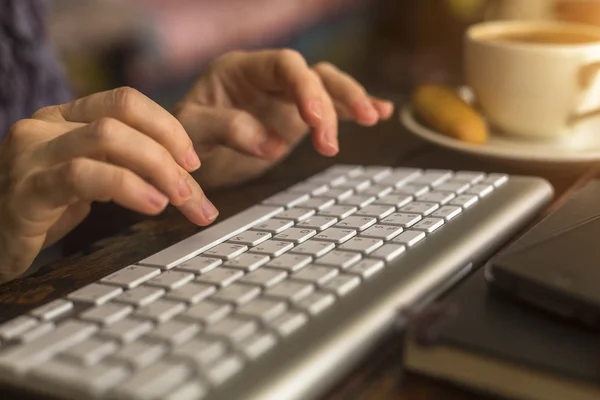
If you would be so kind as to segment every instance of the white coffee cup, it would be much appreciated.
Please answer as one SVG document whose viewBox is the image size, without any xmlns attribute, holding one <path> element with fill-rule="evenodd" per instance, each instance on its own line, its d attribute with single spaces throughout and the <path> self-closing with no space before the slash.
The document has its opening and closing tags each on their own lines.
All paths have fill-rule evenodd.
<svg viewBox="0 0 600 400">
<path fill-rule="evenodd" d="M 465 38 L 465 62 L 467 83 L 475 93 L 478 105 L 492 126 L 509 135 L 536 138 L 556 138 L 568 136 L 576 124 L 584 119 L 600 116 L 600 27 L 562 22 L 514 21 L 497 21 L 474 25 L 467 32 Z"/>
</svg>

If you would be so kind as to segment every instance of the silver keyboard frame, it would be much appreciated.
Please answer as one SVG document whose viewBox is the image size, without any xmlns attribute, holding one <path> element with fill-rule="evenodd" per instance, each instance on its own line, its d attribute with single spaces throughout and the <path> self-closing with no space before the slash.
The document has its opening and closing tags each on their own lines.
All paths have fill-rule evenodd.
<svg viewBox="0 0 600 400">
<path fill-rule="evenodd" d="M 323 395 L 373 350 L 379 342 L 393 328 L 396 313 L 403 308 L 430 301 L 474 266 L 479 266 L 534 218 L 553 197 L 553 188 L 546 180 L 533 177 L 511 176 L 507 182 L 462 215 L 424 241 L 422 246 L 416 246 L 386 267 L 358 289 L 345 296 L 337 305 L 312 318 L 309 324 L 298 334 L 288 338 L 274 351 L 268 353 L 208 396 L 209 400 L 230 400 L 234 399 L 257 400 L 289 400 L 312 399 Z"/>
</svg>

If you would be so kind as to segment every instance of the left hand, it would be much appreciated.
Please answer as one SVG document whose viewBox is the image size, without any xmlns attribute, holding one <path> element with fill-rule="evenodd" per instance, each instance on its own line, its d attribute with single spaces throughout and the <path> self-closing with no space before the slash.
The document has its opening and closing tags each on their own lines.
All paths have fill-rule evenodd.
<svg viewBox="0 0 600 400">
<path fill-rule="evenodd" d="M 175 114 L 191 137 L 202 164 L 197 177 L 204 188 L 234 184 L 257 176 L 282 158 L 310 131 L 315 149 L 325 156 L 333 156 L 339 152 L 338 133 L 338 119 L 354 121 L 362 125 L 371 126 L 383 119 L 389 119 L 393 112 L 392 103 L 370 96 L 358 82 L 329 63 L 320 63 L 311 68 L 300 54 L 291 50 L 268 50 L 255 52 L 232 52 L 216 60 L 177 106 Z"/>
</svg>

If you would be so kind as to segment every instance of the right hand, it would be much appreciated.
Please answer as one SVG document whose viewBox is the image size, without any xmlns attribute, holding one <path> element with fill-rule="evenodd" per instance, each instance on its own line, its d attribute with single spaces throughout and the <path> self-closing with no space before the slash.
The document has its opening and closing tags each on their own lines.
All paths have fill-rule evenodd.
<svg viewBox="0 0 600 400">
<path fill-rule="evenodd" d="M 32 118 L 19 121 L 13 126 L 0 146 L 0 283 L 20 276 L 31 264 L 41 250 L 57 241 L 78 225 L 88 215 L 92 201 L 113 201 L 122 206 L 147 215 L 157 215 L 170 203 L 178 207 L 190 221 L 202 226 L 212 223 L 219 214 L 190 174 L 201 165 L 189 137 L 175 117 L 140 93 L 130 88 L 121 88 L 91 95 L 68 104 L 44 108 L 35 113 Z"/>
</svg>

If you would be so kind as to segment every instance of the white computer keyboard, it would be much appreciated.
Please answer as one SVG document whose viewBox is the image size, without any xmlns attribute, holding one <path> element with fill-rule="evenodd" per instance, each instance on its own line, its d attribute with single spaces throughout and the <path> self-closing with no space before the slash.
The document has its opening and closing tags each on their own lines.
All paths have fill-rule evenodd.
<svg viewBox="0 0 600 400">
<path fill-rule="evenodd" d="M 236 377 L 245 385 L 243 374 L 264 357 L 285 347 L 287 340 L 308 329 L 319 315 L 335 316 L 336 307 L 392 265 L 440 231 L 451 230 L 452 225 L 509 182 L 508 175 L 379 167 L 335 166 L 241 213 L 149 257 L 0 326 L 0 380 L 7 384 L 68 398 L 163 399 L 177 400 L 221 398 L 218 391 Z"/>
</svg>

